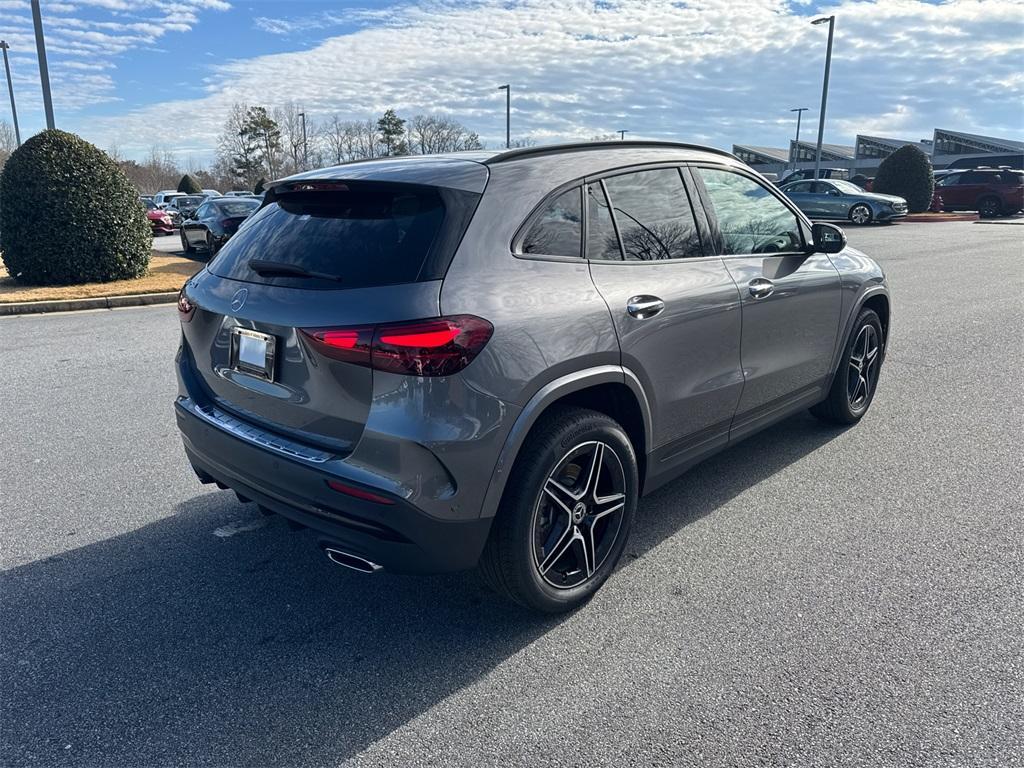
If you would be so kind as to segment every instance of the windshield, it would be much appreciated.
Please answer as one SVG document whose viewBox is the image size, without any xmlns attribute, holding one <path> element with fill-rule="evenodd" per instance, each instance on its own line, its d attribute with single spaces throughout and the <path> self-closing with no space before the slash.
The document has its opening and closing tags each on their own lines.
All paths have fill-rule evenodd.
<svg viewBox="0 0 1024 768">
<path fill-rule="evenodd" d="M 150 200 L 146 199 L 142 199 L 141 201 L 144 207 L 148 210 L 153 210 L 157 208 L 157 205 Z"/>
<path fill-rule="evenodd" d="M 851 182 L 840 180 L 834 180 L 834 179 L 829 182 L 842 192 L 848 194 L 861 194 L 865 191 L 862 188 Z"/>
</svg>

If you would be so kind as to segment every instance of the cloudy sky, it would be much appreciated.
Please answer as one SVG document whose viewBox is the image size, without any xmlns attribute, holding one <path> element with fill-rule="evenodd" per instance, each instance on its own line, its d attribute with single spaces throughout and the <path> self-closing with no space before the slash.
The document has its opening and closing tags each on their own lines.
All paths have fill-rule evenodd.
<svg viewBox="0 0 1024 768">
<path fill-rule="evenodd" d="M 776 0 L 509 0 L 397 2 L 322 2 L 311 0 L 41 0 L 57 125 L 130 157 L 142 157 L 155 146 L 201 163 L 208 159 L 232 102 L 275 105 L 292 99 L 312 117 L 368 118 L 392 106 L 401 114 L 442 113 L 462 121 L 493 146 L 504 140 L 504 96 L 495 87 L 508 81 L 513 86 L 513 136 L 529 136 L 541 144 L 628 129 L 633 136 L 696 141 L 728 148 L 734 142 L 783 147 L 794 131 L 790 107 L 811 107 L 805 117 L 816 120 L 828 27 L 808 23 L 822 14 L 836 14 L 837 26 L 825 141 L 851 144 L 856 132 L 911 139 L 930 138 L 934 127 L 1016 138 L 1024 136 L 1024 0 L 956 0 L 935 3 L 904 0 L 845 0 L 835 3 Z M 0 36 L 8 41 L 23 137 L 44 125 L 29 0 L 0 0 Z M 0 119 L 11 120 L 6 95 L 0 101 Z"/>
</svg>

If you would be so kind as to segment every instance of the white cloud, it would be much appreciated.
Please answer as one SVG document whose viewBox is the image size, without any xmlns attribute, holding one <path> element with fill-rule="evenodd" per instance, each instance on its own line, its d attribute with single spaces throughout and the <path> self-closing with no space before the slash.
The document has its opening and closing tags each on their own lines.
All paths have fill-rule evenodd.
<svg viewBox="0 0 1024 768">
<path fill-rule="evenodd" d="M 82 133 L 101 144 L 116 144 L 127 153 L 147 151 L 155 126 L 174 126 L 159 135 L 184 149 L 212 148 L 232 102 L 278 104 L 294 99 L 312 116 L 366 118 L 394 106 L 402 115 L 438 111 L 459 119 L 494 144 L 504 137 L 503 97 L 495 87 L 509 81 L 513 88 L 513 134 L 543 140 L 583 138 L 627 128 L 631 135 L 707 142 L 726 147 L 735 142 L 784 145 L 791 131 L 789 107 L 806 106 L 817 112 L 826 30 L 810 26 L 810 8 L 781 0 L 608 0 L 604 1 L 486 0 L 464 3 L 431 0 L 384 9 L 344 12 L 344 20 L 361 24 L 356 31 L 329 37 L 305 49 L 214 65 L 204 90 L 188 98 L 82 122 Z M 1013 135 L 1021 133 L 1024 80 L 1019 76 L 1023 27 L 1021 2 L 1013 0 L 965 0 L 935 4 L 905 0 L 841 0 L 824 11 L 838 17 L 826 141 L 849 143 L 857 131 L 917 138 L 929 136 L 935 126 Z M 338 19 L 321 13 L 285 18 L 258 17 L 253 22 L 266 32 L 304 37 Z M 144 32 L 90 27 L 99 37 L 66 37 L 68 47 L 117 45 L 101 36 L 141 38 Z M 193 13 L 220 1 L 190 2 Z M 94 4 L 125 5 L 121 0 L 86 0 Z M 152 0 L 131 0 L 133 9 Z"/>
</svg>

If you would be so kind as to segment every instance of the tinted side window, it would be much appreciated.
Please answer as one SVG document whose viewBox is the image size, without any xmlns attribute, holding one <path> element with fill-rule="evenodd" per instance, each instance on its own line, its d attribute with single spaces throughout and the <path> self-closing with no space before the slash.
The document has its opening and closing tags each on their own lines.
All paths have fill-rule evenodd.
<svg viewBox="0 0 1024 768">
<path fill-rule="evenodd" d="M 992 179 L 990 174 L 975 172 L 968 172 L 963 174 L 959 183 L 964 184 L 984 184 L 989 183 Z"/>
<path fill-rule="evenodd" d="M 648 261 L 683 258 L 702 255 L 700 242 L 687 195 L 678 170 L 673 168 L 637 172 L 608 178 L 605 183 L 619 231 L 626 260 Z"/>
<path fill-rule="evenodd" d="M 760 184 L 741 174 L 723 170 L 700 168 L 698 171 L 706 189 L 722 236 L 723 253 L 727 255 L 773 253 L 803 250 L 803 242 L 797 218 L 785 205 Z"/>
<path fill-rule="evenodd" d="M 587 184 L 586 191 L 588 219 L 587 249 L 586 253 L 587 259 L 622 260 L 622 256 L 617 235 L 605 194 L 602 185 L 599 183 Z"/>
<path fill-rule="evenodd" d="M 940 179 L 937 183 L 937 186 L 952 186 L 958 184 L 963 174 L 947 174 Z"/>
<path fill-rule="evenodd" d="M 811 192 L 812 182 L 808 181 L 804 181 L 788 187 L 784 191 L 789 194 L 796 193 L 806 194 Z"/>
<path fill-rule="evenodd" d="M 582 208 L 580 187 L 576 187 L 560 195 L 547 205 L 539 218 L 535 220 L 523 240 L 522 252 L 528 254 L 539 254 L 561 256 L 580 257 L 582 244 Z"/>
<path fill-rule="evenodd" d="M 210 204 L 204 204 L 198 208 L 195 214 L 195 219 L 204 218 L 210 215 L 211 211 L 211 207 Z"/>
</svg>

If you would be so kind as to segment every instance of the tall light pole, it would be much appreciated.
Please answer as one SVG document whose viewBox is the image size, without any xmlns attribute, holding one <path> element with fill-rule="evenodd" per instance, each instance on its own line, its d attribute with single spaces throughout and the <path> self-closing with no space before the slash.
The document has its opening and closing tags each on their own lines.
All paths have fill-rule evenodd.
<svg viewBox="0 0 1024 768">
<path fill-rule="evenodd" d="M 619 130 L 617 131 L 620 135 L 620 140 L 624 140 L 625 133 L 630 132 L 627 130 Z"/>
<path fill-rule="evenodd" d="M 306 116 L 305 112 L 300 112 L 299 115 L 301 119 L 302 125 L 303 153 L 303 170 L 308 170 L 308 149 L 306 127 Z"/>
<path fill-rule="evenodd" d="M 4 40 L 0 40 L 0 49 L 2 49 L 12 112 L 17 147 L 21 147 L 20 133 L 18 121 L 12 80 L 7 52 L 10 46 Z"/>
<path fill-rule="evenodd" d="M 829 28 L 825 68 L 824 73 L 816 151 L 814 180 L 818 180 L 820 173 L 820 168 L 824 127 L 832 51 L 835 21 L 835 16 L 816 18 L 811 25 L 818 25 L 828 22 Z"/>
<path fill-rule="evenodd" d="M 55 126 L 48 71 L 39 0 L 31 0 L 31 5 L 36 42 L 40 75 L 46 119 L 48 129 L 54 129 Z"/>
<path fill-rule="evenodd" d="M 506 84 L 498 87 L 498 90 L 506 90 L 506 149 L 510 148 L 510 84 Z"/>
<path fill-rule="evenodd" d="M 798 116 L 795 141 L 795 148 L 797 153 L 799 153 L 800 130 L 802 113 L 804 111 L 808 111 L 808 108 L 792 108 L 790 112 L 797 112 Z M 790 159 L 795 169 L 796 160 L 791 152 Z"/>
</svg>

